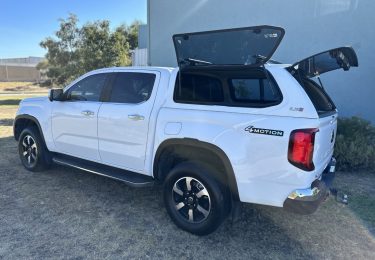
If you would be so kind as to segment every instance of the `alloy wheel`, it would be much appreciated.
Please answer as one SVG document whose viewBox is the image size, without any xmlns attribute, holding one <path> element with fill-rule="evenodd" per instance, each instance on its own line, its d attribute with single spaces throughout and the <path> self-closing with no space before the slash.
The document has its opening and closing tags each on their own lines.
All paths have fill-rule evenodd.
<svg viewBox="0 0 375 260">
<path fill-rule="evenodd" d="M 204 185 L 198 180 L 192 177 L 182 177 L 176 181 L 173 187 L 172 192 L 172 198 L 175 204 L 175 208 L 178 213 L 187 221 L 191 223 L 198 223 L 202 222 L 207 219 L 210 213 L 211 209 L 211 200 L 208 191 Z"/>
<path fill-rule="evenodd" d="M 22 141 L 22 155 L 25 159 L 25 161 L 30 167 L 34 165 L 36 163 L 38 150 L 37 147 L 37 145 L 35 139 L 30 135 L 25 135 L 25 136 Z"/>
</svg>

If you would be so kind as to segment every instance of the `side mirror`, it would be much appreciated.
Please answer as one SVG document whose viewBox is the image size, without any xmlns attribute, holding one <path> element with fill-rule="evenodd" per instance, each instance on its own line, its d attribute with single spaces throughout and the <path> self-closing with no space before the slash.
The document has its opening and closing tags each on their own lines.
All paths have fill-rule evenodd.
<svg viewBox="0 0 375 260">
<path fill-rule="evenodd" d="M 48 97 L 50 101 L 63 101 L 63 89 L 59 88 L 55 88 L 57 89 L 50 89 L 49 92 Z"/>
</svg>

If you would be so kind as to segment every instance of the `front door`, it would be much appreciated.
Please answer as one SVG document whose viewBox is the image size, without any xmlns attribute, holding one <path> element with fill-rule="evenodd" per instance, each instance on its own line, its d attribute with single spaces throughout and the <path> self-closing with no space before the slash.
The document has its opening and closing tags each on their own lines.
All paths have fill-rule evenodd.
<svg viewBox="0 0 375 260">
<path fill-rule="evenodd" d="M 156 94 L 156 89 L 159 79 L 159 72 L 141 71 L 125 71 L 121 72 L 117 72 L 113 80 L 111 92 L 106 103 L 105 101 L 100 108 L 98 118 L 98 128 L 99 152 L 103 163 L 121 168 L 138 172 L 142 172 L 144 167 L 150 117 Z"/>
<path fill-rule="evenodd" d="M 52 132 L 57 152 L 73 156 L 84 159 L 95 161 L 100 161 L 98 149 L 97 126 L 98 116 L 98 112 L 101 105 L 100 97 L 108 74 L 102 73 L 88 76 L 68 88 L 64 93 L 64 101 L 53 101 L 52 116 Z"/>
</svg>

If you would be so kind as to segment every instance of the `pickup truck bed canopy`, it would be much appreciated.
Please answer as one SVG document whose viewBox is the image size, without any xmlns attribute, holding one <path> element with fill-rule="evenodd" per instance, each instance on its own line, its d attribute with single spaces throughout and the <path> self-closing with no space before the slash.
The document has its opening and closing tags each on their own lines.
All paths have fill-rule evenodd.
<svg viewBox="0 0 375 260">
<path fill-rule="evenodd" d="M 259 67 L 268 61 L 276 50 L 280 43 L 285 33 L 283 28 L 273 26 L 263 25 L 262 26 L 248 27 L 231 29 L 200 32 L 177 34 L 173 36 L 173 40 L 176 52 L 177 62 L 180 67 L 199 66 L 207 66 L 211 65 L 215 66 L 230 65 L 245 65 L 255 67 Z"/>
</svg>

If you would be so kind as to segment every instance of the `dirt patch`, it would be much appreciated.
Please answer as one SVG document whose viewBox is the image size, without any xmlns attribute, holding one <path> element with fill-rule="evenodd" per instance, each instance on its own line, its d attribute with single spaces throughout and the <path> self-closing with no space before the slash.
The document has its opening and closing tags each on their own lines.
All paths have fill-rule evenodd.
<svg viewBox="0 0 375 260">
<path fill-rule="evenodd" d="M 29 82 L 0 82 L 0 93 L 20 93 L 39 92 L 45 92 L 49 89 L 45 87 L 44 87 L 37 83 Z"/>
</svg>

